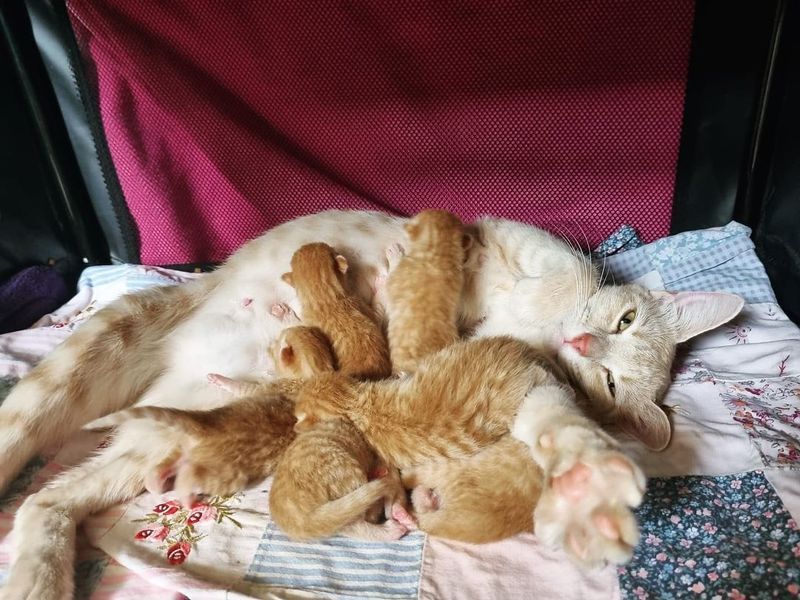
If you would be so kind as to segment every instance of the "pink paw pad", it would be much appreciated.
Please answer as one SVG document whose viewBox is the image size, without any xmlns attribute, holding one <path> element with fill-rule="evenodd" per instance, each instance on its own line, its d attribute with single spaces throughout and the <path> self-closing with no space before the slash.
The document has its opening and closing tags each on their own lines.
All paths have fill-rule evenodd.
<svg viewBox="0 0 800 600">
<path fill-rule="evenodd" d="M 399 523 L 409 530 L 416 528 L 416 523 L 412 516 L 408 512 L 400 503 L 394 503 L 391 508 L 391 518 Z"/>
<path fill-rule="evenodd" d="M 590 468 L 582 463 L 576 463 L 572 468 L 560 476 L 553 478 L 552 487 L 556 494 L 573 503 L 580 501 L 586 492 L 592 473 Z"/>
</svg>

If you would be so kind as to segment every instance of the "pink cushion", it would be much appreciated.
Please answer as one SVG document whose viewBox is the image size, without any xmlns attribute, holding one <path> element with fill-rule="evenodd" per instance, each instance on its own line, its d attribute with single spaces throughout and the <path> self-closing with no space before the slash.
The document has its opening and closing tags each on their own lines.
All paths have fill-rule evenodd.
<svg viewBox="0 0 800 600">
<path fill-rule="evenodd" d="M 693 1 L 659 2 L 604 0 L 593 2 L 412 2 L 216 1 L 131 2 L 124 0 L 69 0 L 70 15 L 96 82 L 103 123 L 120 182 L 141 238 L 141 260 L 147 264 L 219 260 L 268 227 L 303 214 L 330 208 L 375 208 L 408 215 L 424 207 L 445 207 L 468 219 L 487 214 L 517 219 L 564 231 L 593 245 L 624 221 L 635 225 L 646 241 L 668 233 L 693 14 Z"/>
</svg>

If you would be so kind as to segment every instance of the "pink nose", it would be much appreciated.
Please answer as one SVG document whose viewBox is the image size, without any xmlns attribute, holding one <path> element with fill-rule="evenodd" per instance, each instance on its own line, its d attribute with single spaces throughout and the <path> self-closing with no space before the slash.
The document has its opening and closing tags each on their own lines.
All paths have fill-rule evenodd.
<svg viewBox="0 0 800 600">
<path fill-rule="evenodd" d="M 589 346 L 593 336 L 590 334 L 586 333 L 575 337 L 571 340 L 565 340 L 565 343 L 570 345 L 578 351 L 582 356 L 586 356 L 589 350 Z"/>
</svg>

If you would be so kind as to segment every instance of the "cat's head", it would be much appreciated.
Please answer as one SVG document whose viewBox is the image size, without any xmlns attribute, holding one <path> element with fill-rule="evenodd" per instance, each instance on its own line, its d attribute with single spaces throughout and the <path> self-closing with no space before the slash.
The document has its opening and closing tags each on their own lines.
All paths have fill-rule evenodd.
<svg viewBox="0 0 800 600">
<path fill-rule="evenodd" d="M 291 271 L 282 275 L 283 281 L 295 288 L 300 293 L 313 294 L 323 289 L 331 287 L 338 290 L 347 290 L 347 282 L 345 278 L 349 268 L 348 261 L 344 256 L 336 254 L 332 247 L 324 243 L 310 243 L 302 246 L 293 254 L 291 261 Z"/>
<path fill-rule="evenodd" d="M 670 422 L 660 405 L 671 380 L 671 368 L 677 344 L 720 325 L 737 315 L 743 306 L 743 300 L 733 294 L 690 292 L 651 292 L 637 284 L 601 286 L 590 296 L 583 309 L 565 320 L 562 325 L 558 351 L 560 362 L 570 373 L 571 377 L 590 399 L 589 408 L 599 420 L 618 427 L 637 438 L 653 450 L 661 450 L 668 444 L 671 434 Z"/>
<path fill-rule="evenodd" d="M 283 330 L 270 349 L 276 368 L 276 372 L 279 377 L 306 379 L 322 373 L 331 372 L 335 370 L 334 358 L 330 343 L 324 332 L 318 328 L 306 326 L 295 326 Z"/>
<path fill-rule="evenodd" d="M 473 233 L 454 215 L 448 211 L 431 209 L 420 212 L 407 222 L 404 227 L 412 248 L 416 246 L 426 249 L 460 247 L 465 251 L 471 247 L 473 242 Z"/>
</svg>

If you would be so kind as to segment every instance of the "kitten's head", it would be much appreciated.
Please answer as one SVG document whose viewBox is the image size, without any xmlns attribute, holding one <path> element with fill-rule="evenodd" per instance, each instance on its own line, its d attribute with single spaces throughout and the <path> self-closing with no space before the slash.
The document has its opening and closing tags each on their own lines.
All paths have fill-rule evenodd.
<svg viewBox="0 0 800 600">
<path fill-rule="evenodd" d="M 297 326 L 284 329 L 271 348 L 278 377 L 306 379 L 322 373 L 331 372 L 335 369 L 333 354 L 328 338 L 318 327 Z"/>
<path fill-rule="evenodd" d="M 313 294 L 327 288 L 332 288 L 342 292 L 347 289 L 345 276 L 348 271 L 348 263 L 345 257 L 337 254 L 330 246 L 324 243 L 311 243 L 301 246 L 293 255 L 291 261 L 291 272 L 284 273 L 282 277 L 283 281 L 296 288 L 299 293 Z"/>
<path fill-rule="evenodd" d="M 732 294 L 682 292 L 674 294 L 666 292 L 651 292 L 637 284 L 602 286 L 590 297 L 581 313 L 565 320 L 558 352 L 561 364 L 568 369 L 573 379 L 590 399 L 589 409 L 600 421 L 617 426 L 640 440 L 653 450 L 661 450 L 669 443 L 671 433 L 669 420 L 659 405 L 671 381 L 671 367 L 677 344 L 720 325 L 737 315 L 743 305 L 742 299 Z"/>
<path fill-rule="evenodd" d="M 412 247 L 417 246 L 427 249 L 449 248 L 453 245 L 460 246 L 465 252 L 472 245 L 473 236 L 456 216 L 447 211 L 429 209 L 419 213 L 406 223 L 404 227 Z"/>
</svg>

